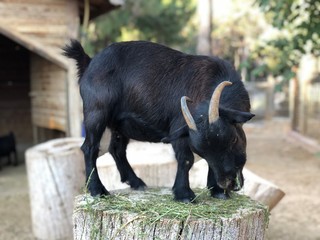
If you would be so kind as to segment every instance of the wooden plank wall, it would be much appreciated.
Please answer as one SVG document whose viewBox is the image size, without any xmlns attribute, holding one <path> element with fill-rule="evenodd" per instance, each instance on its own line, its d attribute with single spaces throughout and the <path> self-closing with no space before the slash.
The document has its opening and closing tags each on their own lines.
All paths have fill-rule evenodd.
<svg viewBox="0 0 320 240">
<path fill-rule="evenodd" d="M 79 26 L 79 17 L 78 0 L 0 0 L 0 25 L 15 32 L 20 34 L 33 42 L 38 43 L 42 46 L 48 46 L 48 51 L 55 51 L 60 55 L 62 47 L 72 38 L 76 38 Z M 29 115 L 32 123 L 33 129 L 38 129 L 38 133 L 34 134 L 36 140 L 41 133 L 50 129 L 62 131 L 68 134 L 68 118 L 69 120 L 67 101 L 68 96 L 67 91 L 67 71 L 44 58 L 42 54 L 38 54 L 36 47 L 33 52 L 31 45 L 28 54 L 28 73 L 24 73 L 29 85 L 26 95 L 29 97 L 24 101 L 29 103 Z M 7 69 L 8 65 L 5 62 L 2 66 Z M 31 132 L 32 128 L 28 127 Z M 5 101 L 12 101 L 8 99 Z"/>
<path fill-rule="evenodd" d="M 0 0 L 0 25 L 8 26 L 18 32 L 39 40 L 42 43 L 59 48 L 65 44 L 69 39 L 76 36 L 75 34 L 78 30 L 78 8 L 77 1 L 73 0 Z"/>
<path fill-rule="evenodd" d="M 64 131 L 68 130 L 67 129 L 67 72 L 63 69 L 33 53 L 31 56 L 31 91 L 30 93 L 32 109 L 32 121 L 36 126 Z"/>
</svg>

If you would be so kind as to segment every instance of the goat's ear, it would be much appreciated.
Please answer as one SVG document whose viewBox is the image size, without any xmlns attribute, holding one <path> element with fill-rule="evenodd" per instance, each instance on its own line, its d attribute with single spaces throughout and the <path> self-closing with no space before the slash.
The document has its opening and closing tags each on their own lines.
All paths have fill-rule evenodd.
<svg viewBox="0 0 320 240">
<path fill-rule="evenodd" d="M 246 112 L 235 110 L 223 108 L 219 108 L 219 115 L 223 118 L 230 122 L 231 123 L 235 124 L 236 123 L 244 123 L 248 121 L 255 116 L 255 115 L 249 112 Z"/>
<path fill-rule="evenodd" d="M 186 125 L 182 127 L 169 134 L 168 136 L 160 140 L 164 143 L 171 143 L 171 142 L 176 140 L 180 138 L 188 137 L 189 133 L 187 125 Z"/>
</svg>

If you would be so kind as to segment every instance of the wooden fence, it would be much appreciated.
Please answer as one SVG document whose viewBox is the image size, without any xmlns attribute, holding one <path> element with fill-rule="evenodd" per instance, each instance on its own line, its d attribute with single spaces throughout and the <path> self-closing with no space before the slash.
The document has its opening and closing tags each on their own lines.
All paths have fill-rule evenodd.
<svg viewBox="0 0 320 240">
<path fill-rule="evenodd" d="M 302 58 L 297 75 L 297 77 L 291 81 L 291 87 L 290 112 L 292 123 L 292 129 L 306 136 L 316 140 L 320 142 L 320 74 L 320 60 L 313 57 L 314 56 L 307 55 Z"/>
</svg>

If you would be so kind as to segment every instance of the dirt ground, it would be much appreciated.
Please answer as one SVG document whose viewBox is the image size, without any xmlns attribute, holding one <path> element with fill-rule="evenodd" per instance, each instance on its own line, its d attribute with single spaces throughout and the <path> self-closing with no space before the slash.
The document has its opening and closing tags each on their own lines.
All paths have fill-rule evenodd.
<svg viewBox="0 0 320 240">
<path fill-rule="evenodd" d="M 280 187 L 286 194 L 279 204 L 272 210 L 266 239 L 275 240 L 320 240 L 320 186 L 319 182 L 320 168 L 320 154 L 310 153 L 300 146 L 298 142 L 288 139 L 288 120 L 277 119 L 270 122 L 261 122 L 250 124 L 246 127 L 248 142 L 248 161 L 246 166 L 255 173 L 271 181 Z M 34 239 L 32 235 L 31 225 L 31 221 L 26 172 L 25 165 L 23 164 L 17 167 L 6 166 L 0 173 L 0 240 L 15 240 Z"/>
<path fill-rule="evenodd" d="M 288 120 L 279 120 L 263 124 L 258 124 L 251 128 L 250 125 L 247 129 L 248 143 L 248 161 L 246 167 L 262 177 L 266 178 L 280 187 L 286 194 L 286 195 L 280 202 L 271 212 L 269 227 L 267 234 L 267 239 L 296 240 L 320 240 L 320 185 L 318 182 L 320 171 L 320 154 L 306 151 L 297 141 L 293 140 L 288 137 Z"/>
</svg>

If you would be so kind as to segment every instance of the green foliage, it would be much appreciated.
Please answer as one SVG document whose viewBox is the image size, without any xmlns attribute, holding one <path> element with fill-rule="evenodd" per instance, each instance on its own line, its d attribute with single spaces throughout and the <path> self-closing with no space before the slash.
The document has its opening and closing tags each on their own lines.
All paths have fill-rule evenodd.
<svg viewBox="0 0 320 240">
<path fill-rule="evenodd" d="M 195 0 L 189 0 L 185 1 L 181 0 L 154 0 L 150 1 L 136 0 L 127 0 L 124 6 L 118 9 L 99 17 L 90 24 L 89 28 L 86 32 L 85 40 L 85 48 L 92 55 L 110 43 L 118 41 L 139 40 L 145 40 L 152 41 L 168 45 L 180 45 L 186 43 L 188 38 L 188 34 L 192 31 L 192 26 L 187 29 L 185 29 L 195 12 Z"/>
<path fill-rule="evenodd" d="M 265 13 L 267 18 L 272 25 L 280 31 L 276 38 L 270 40 L 259 44 L 257 51 L 263 52 L 265 62 L 267 62 L 267 70 L 271 71 L 274 76 L 281 76 L 286 80 L 291 78 L 296 74 L 291 70 L 298 65 L 302 55 L 306 53 L 310 53 L 316 56 L 320 56 L 320 4 L 319 0 L 256 0 L 256 2 Z"/>
<path fill-rule="evenodd" d="M 261 8 L 267 15 L 271 22 L 273 26 L 281 30 L 286 30 L 288 36 L 286 41 L 291 41 L 293 48 L 303 53 L 307 52 L 311 52 L 316 55 L 320 55 L 320 35 L 319 37 L 320 29 L 320 0 L 306 0 L 302 1 L 294 0 L 256 0 Z"/>
</svg>

